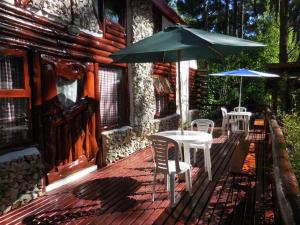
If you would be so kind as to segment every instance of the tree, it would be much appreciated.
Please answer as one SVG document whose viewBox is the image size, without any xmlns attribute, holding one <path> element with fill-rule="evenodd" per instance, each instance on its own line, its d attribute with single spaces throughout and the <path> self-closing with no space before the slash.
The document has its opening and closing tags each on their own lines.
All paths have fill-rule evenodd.
<svg viewBox="0 0 300 225">
<path fill-rule="evenodd" d="M 285 63 L 288 62 L 288 4 L 288 0 L 280 0 L 280 44 L 279 42 L 280 47 L 279 58 L 281 63 Z"/>
<path fill-rule="evenodd" d="M 237 28 L 238 24 L 237 26 L 238 22 L 238 5 L 237 0 L 234 0 L 233 9 L 233 34 L 234 36 L 238 36 L 238 30 Z"/>
<path fill-rule="evenodd" d="M 226 25 L 225 34 L 229 34 L 230 30 L 229 17 L 229 6 L 230 0 L 226 0 L 225 3 L 225 23 Z"/>
<path fill-rule="evenodd" d="M 261 0 L 253 0 L 249 1 L 241 0 L 180 0 L 176 1 L 168 0 L 168 2 L 172 2 L 173 6 L 176 4 L 177 11 L 187 20 L 185 21 L 193 26 L 207 30 L 243 37 L 248 37 L 256 36 L 257 28 L 257 19 L 265 13 L 272 15 L 275 19 L 279 18 L 280 24 L 280 62 L 296 61 L 300 61 L 300 0 L 269 0 L 265 1 Z"/>
</svg>

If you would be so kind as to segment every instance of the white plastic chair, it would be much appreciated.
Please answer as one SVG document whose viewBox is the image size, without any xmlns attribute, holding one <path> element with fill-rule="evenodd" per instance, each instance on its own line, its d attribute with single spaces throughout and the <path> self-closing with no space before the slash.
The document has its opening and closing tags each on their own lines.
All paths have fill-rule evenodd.
<svg viewBox="0 0 300 225">
<path fill-rule="evenodd" d="M 225 131 L 229 131 L 230 128 L 232 130 L 230 131 L 235 131 L 237 128 L 237 119 L 236 121 L 237 117 L 235 116 L 229 116 L 227 112 L 227 109 L 225 107 L 221 107 L 222 117 L 223 117 L 222 122 L 222 134 L 225 134 Z"/>
<path fill-rule="evenodd" d="M 248 108 L 244 107 L 240 106 L 242 107 L 234 107 L 234 112 L 245 112 L 248 110 L 246 109 Z"/>
<path fill-rule="evenodd" d="M 198 150 L 203 150 L 204 154 L 205 171 L 208 171 L 208 174 L 209 180 L 212 180 L 211 171 L 211 165 L 210 150 L 212 142 L 207 144 L 199 142 L 200 143 L 194 143 L 190 144 L 190 147 L 194 149 L 194 163 L 196 163 L 196 154 Z M 193 130 L 202 131 L 208 133 L 212 135 L 213 133 L 214 126 L 214 122 L 212 120 L 206 119 L 197 119 L 191 122 L 191 129 Z"/>
<path fill-rule="evenodd" d="M 185 173 L 186 189 L 191 194 L 192 189 L 191 170 L 191 165 L 185 162 L 179 161 L 179 146 L 177 142 L 169 138 L 157 135 L 153 135 L 148 138 L 152 142 L 153 156 L 155 168 L 154 173 L 153 187 L 153 191 L 152 202 L 155 198 L 155 193 L 156 177 L 157 173 L 163 173 L 167 178 L 167 189 L 170 193 L 170 203 L 173 208 L 175 204 L 175 175 Z M 175 149 L 175 160 L 168 160 L 168 149 L 173 146 Z"/>
<path fill-rule="evenodd" d="M 228 120 L 227 109 L 223 107 L 221 107 L 222 117 L 222 133 L 225 134 L 225 130 L 228 130 Z"/>
<path fill-rule="evenodd" d="M 240 122 L 242 122 L 243 131 L 244 130 L 246 130 L 246 126 L 245 128 L 246 122 L 246 117 L 244 116 L 238 116 L 236 117 L 237 123 L 237 129 L 241 128 L 240 127 Z M 247 108 L 245 107 L 239 106 L 241 107 L 236 107 L 234 108 L 234 112 L 247 112 Z"/>
</svg>

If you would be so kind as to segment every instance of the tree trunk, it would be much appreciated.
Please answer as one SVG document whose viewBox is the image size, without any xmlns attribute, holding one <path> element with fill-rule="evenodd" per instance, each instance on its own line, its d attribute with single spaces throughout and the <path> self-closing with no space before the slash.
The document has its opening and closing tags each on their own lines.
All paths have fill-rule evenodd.
<svg viewBox="0 0 300 225">
<path fill-rule="evenodd" d="M 226 0 L 225 11 L 225 18 L 226 28 L 225 33 L 228 34 L 229 34 L 230 30 L 228 29 L 230 28 L 229 25 L 229 4 L 230 0 Z"/>
<path fill-rule="evenodd" d="M 238 36 L 237 22 L 238 16 L 237 18 L 238 12 L 238 7 L 237 0 L 234 0 L 233 16 L 233 34 L 234 36 Z"/>
<path fill-rule="evenodd" d="M 280 7 L 279 11 L 280 15 L 280 31 L 279 50 L 279 61 L 280 63 L 284 63 L 288 62 L 288 51 L 287 47 L 288 39 L 288 0 L 280 0 Z M 291 107 L 291 97 L 289 85 L 289 80 L 287 75 L 286 77 L 284 99 L 284 106 L 285 112 L 289 111 Z"/>
<path fill-rule="evenodd" d="M 257 14 L 257 5 L 256 0 L 253 0 L 253 8 L 254 16 L 258 15 Z"/>
<path fill-rule="evenodd" d="M 239 35 L 242 39 L 243 37 L 244 22 L 244 2 L 245 1 L 241 0 L 240 4 L 241 4 L 240 8 L 241 6 L 241 10 L 240 14 L 241 16 L 240 23 L 240 35 Z"/>
<path fill-rule="evenodd" d="M 207 1 L 205 0 L 204 3 L 204 11 L 205 25 L 205 30 L 208 31 L 208 12 L 207 5 Z"/>
<path fill-rule="evenodd" d="M 283 63 L 288 62 L 288 51 L 287 47 L 288 39 L 288 0 L 280 0 L 280 31 L 279 50 L 279 59 L 280 63 Z"/>
</svg>

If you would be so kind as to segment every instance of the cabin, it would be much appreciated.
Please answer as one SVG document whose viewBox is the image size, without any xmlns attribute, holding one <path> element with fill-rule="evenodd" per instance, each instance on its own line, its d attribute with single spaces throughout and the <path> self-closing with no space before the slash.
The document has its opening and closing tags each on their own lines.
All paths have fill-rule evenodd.
<svg viewBox="0 0 300 225">
<path fill-rule="evenodd" d="M 150 64 L 113 64 L 108 55 L 130 44 L 153 34 L 172 24 L 184 24 L 183 20 L 162 0 L 144 1 L 140 0 L 4 0 L 0 2 L 0 197 L 0 213 L 4 213 L 26 203 L 65 182 L 74 179 L 74 174 L 82 176 L 97 169 L 113 163 L 135 152 L 148 146 L 147 135 L 154 132 L 169 129 L 177 129 L 179 121 L 176 87 L 176 63 L 164 64 L 160 63 Z M 198 71 L 195 61 L 184 62 L 181 69 L 184 82 L 184 121 L 188 122 L 198 111 L 193 109 L 200 103 L 196 101 L 201 83 L 197 78 L 204 75 L 206 71 Z"/>
</svg>

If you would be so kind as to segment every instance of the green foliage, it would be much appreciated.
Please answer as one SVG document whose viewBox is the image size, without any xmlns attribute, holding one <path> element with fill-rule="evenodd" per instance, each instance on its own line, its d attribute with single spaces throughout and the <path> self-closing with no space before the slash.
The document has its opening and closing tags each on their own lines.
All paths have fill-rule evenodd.
<svg viewBox="0 0 300 225">
<path fill-rule="evenodd" d="M 256 35 L 253 40 L 265 43 L 267 46 L 261 49 L 241 53 L 241 54 L 228 57 L 222 61 L 207 61 L 209 62 L 199 61 L 200 67 L 202 67 L 207 64 L 209 65 L 209 73 L 232 70 L 239 68 L 246 68 L 255 70 L 264 71 L 266 63 L 274 63 L 278 62 L 278 55 L 279 49 L 278 45 L 279 41 L 279 27 L 276 18 L 269 15 L 264 15 L 257 19 L 257 30 Z M 237 105 L 238 103 L 240 78 L 236 77 L 214 77 L 210 76 L 208 79 L 209 88 L 208 93 L 208 103 L 212 104 L 233 105 Z M 271 94 L 266 85 L 267 82 L 274 82 L 274 78 L 268 80 L 260 78 L 243 78 L 243 84 L 242 101 L 243 105 L 270 105 L 271 101 Z"/>
<path fill-rule="evenodd" d="M 267 63 L 279 63 L 279 56 L 280 18 L 287 19 L 288 23 L 287 39 L 288 61 L 300 61 L 300 0 L 294 0 L 287 1 L 288 12 L 283 17 L 280 13 L 279 0 L 255 1 L 237 1 L 237 8 L 234 7 L 233 1 L 229 0 L 166 0 L 170 6 L 177 10 L 186 22 L 191 25 L 203 29 L 207 29 L 212 32 L 228 33 L 232 35 L 236 35 L 235 29 L 235 23 L 240 37 L 243 32 L 243 37 L 245 38 L 264 43 L 268 46 L 264 48 L 243 53 L 229 57 L 221 61 L 199 61 L 200 68 L 207 68 L 207 64 L 209 73 L 231 70 L 239 68 L 246 68 L 255 70 L 264 71 Z M 271 101 L 271 88 L 276 89 L 278 96 L 278 107 L 279 111 L 289 110 L 287 98 L 289 87 L 288 83 L 284 78 L 277 82 L 277 79 L 261 79 L 253 78 L 243 80 L 243 87 L 242 100 L 244 105 L 270 105 Z M 239 85 L 239 78 L 231 77 L 222 78 L 218 77 L 209 77 L 209 86 L 207 103 L 229 105 L 237 105 L 238 101 Z M 226 13 L 226 1 L 230 5 Z M 226 18 L 227 12 L 229 16 L 229 20 L 227 24 Z M 242 17 L 241 12 L 243 12 L 243 25 L 241 19 Z M 233 16 L 237 9 L 237 17 Z"/>
<path fill-rule="evenodd" d="M 298 181 L 300 181 L 300 130 L 300 114 L 298 113 L 294 113 L 290 114 L 287 114 L 283 115 L 282 122 L 283 120 L 283 132 L 285 136 L 287 146 L 289 150 L 289 152 L 290 158 L 294 168 L 297 178 Z"/>
</svg>

